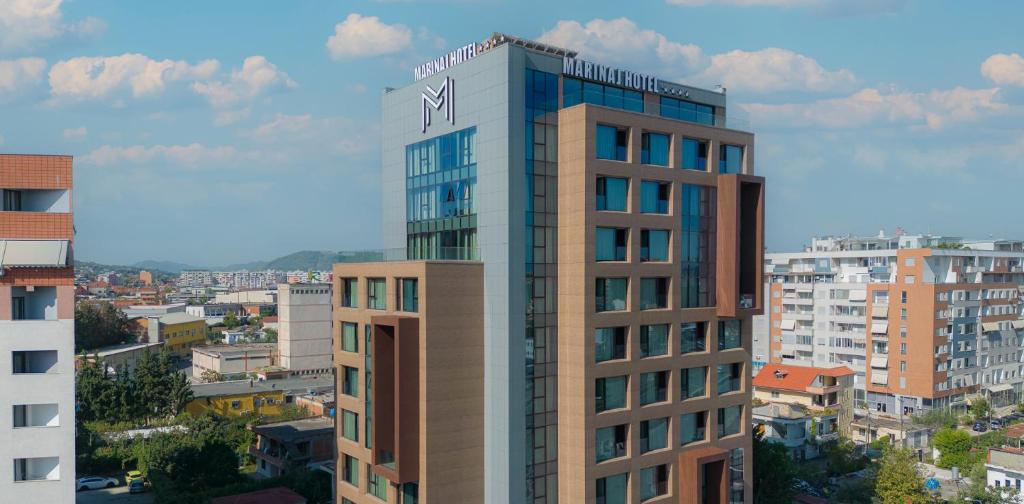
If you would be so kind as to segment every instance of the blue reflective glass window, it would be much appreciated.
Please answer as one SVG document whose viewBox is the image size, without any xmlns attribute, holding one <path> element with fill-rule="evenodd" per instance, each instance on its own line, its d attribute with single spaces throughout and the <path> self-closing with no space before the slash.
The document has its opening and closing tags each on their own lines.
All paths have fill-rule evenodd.
<svg viewBox="0 0 1024 504">
<path fill-rule="evenodd" d="M 714 107 L 664 96 L 660 98 L 660 116 L 702 124 L 710 125 L 714 125 Z"/>
<path fill-rule="evenodd" d="M 740 173 L 742 168 L 743 154 L 743 146 L 725 144 L 720 147 L 719 172 L 725 174 L 729 174 Z"/>
<path fill-rule="evenodd" d="M 630 111 L 643 113 L 644 109 L 643 94 L 639 92 L 626 90 L 623 96 L 623 108 Z"/>
<path fill-rule="evenodd" d="M 706 141 L 696 140 L 697 139 L 684 138 L 682 141 L 682 155 L 681 166 L 683 169 L 707 171 L 707 150 L 708 146 Z"/>
<path fill-rule="evenodd" d="M 596 157 L 599 159 L 616 159 L 616 146 L 617 130 L 614 126 L 602 125 L 597 125 L 597 150 Z"/>
<path fill-rule="evenodd" d="M 578 104 L 582 102 L 582 82 L 576 79 L 565 78 L 562 83 L 563 89 L 562 97 L 563 103 L 563 107 L 570 107 Z"/>
<path fill-rule="evenodd" d="M 669 230 L 648 230 L 646 229 L 641 231 L 641 261 L 645 261 L 663 262 L 668 260 Z"/>
<path fill-rule="evenodd" d="M 627 205 L 628 182 L 626 178 L 606 177 L 598 177 L 596 182 L 596 209 L 600 211 L 626 211 Z"/>
<path fill-rule="evenodd" d="M 627 236 L 628 230 L 624 228 L 615 228 L 597 227 L 596 232 L 595 247 L 596 261 L 624 261 L 626 258 Z"/>
<path fill-rule="evenodd" d="M 641 185 L 641 213 L 668 214 L 668 207 L 669 191 L 670 185 L 667 183 L 652 181 L 643 181 Z"/>
<path fill-rule="evenodd" d="M 604 105 L 604 94 L 602 85 L 591 82 L 583 82 L 583 102 L 598 105 Z"/>
<path fill-rule="evenodd" d="M 623 89 L 615 87 L 605 86 L 604 89 L 604 105 L 610 107 L 619 108 L 619 109 L 623 108 Z"/>
<path fill-rule="evenodd" d="M 669 136 L 664 134 L 646 132 L 642 134 L 641 148 L 641 163 L 662 166 L 668 166 Z"/>
</svg>

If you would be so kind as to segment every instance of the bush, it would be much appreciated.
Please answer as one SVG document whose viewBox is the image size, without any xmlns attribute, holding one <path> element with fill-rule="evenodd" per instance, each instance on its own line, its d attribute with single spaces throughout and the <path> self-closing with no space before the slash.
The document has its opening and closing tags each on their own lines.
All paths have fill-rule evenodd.
<svg viewBox="0 0 1024 504">
<path fill-rule="evenodd" d="M 940 450 L 940 457 L 936 465 L 940 467 L 948 469 L 954 466 L 964 468 L 972 445 L 972 440 L 970 435 L 965 431 L 947 428 L 945 428 L 936 432 L 933 438 L 933 443 L 936 449 Z"/>
<path fill-rule="evenodd" d="M 873 450 L 877 451 L 881 451 L 891 446 L 891 437 L 888 435 L 884 435 L 879 437 L 874 441 L 872 441 L 869 445 Z"/>
</svg>

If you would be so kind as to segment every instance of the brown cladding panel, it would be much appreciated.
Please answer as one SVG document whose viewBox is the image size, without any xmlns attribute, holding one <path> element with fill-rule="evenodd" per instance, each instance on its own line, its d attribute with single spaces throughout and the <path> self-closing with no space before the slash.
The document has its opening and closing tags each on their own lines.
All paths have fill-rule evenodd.
<svg viewBox="0 0 1024 504">
<path fill-rule="evenodd" d="M 411 317 L 380 316 L 372 319 L 374 333 L 372 358 L 374 369 L 374 378 L 372 385 L 374 400 L 373 431 L 374 443 L 372 454 L 373 471 L 393 482 L 402 483 L 417 481 L 419 473 L 419 319 Z"/>
</svg>

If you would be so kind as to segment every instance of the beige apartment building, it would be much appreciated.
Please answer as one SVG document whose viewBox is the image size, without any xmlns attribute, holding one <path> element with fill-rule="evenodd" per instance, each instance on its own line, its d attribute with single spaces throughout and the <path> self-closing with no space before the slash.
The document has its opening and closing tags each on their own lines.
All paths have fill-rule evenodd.
<svg viewBox="0 0 1024 504">
<path fill-rule="evenodd" d="M 751 437 L 751 319 L 762 311 L 764 180 L 754 175 L 754 136 L 727 119 L 724 90 L 704 90 L 578 59 L 575 52 L 499 34 L 416 68 L 417 83 L 384 92 L 382 201 L 402 204 L 384 204 L 382 262 L 335 265 L 333 292 L 338 421 L 338 502 L 408 504 L 464 502 L 498 504 L 750 503 L 753 499 Z"/>
</svg>

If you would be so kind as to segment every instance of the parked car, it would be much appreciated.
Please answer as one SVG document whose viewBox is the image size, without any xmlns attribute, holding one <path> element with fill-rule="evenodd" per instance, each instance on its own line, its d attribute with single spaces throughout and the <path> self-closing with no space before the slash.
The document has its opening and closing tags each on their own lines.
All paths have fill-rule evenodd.
<svg viewBox="0 0 1024 504">
<path fill-rule="evenodd" d="M 992 419 L 990 422 L 990 427 L 994 429 L 998 429 L 1003 427 L 1004 426 L 1004 422 L 1002 420 L 998 419 Z"/>
<path fill-rule="evenodd" d="M 76 479 L 76 491 L 91 490 L 105 488 L 112 488 L 118 486 L 119 482 L 116 478 L 96 476 L 87 476 Z"/>
<path fill-rule="evenodd" d="M 140 481 L 145 479 L 141 472 L 137 470 L 133 470 L 126 473 L 125 479 L 126 485 L 130 485 L 133 481 L 140 480 Z"/>
<path fill-rule="evenodd" d="M 135 480 L 128 484 L 130 494 L 142 493 L 146 492 L 150 490 L 150 486 L 149 482 L 142 479 L 138 479 L 140 480 Z"/>
<path fill-rule="evenodd" d="M 986 423 L 979 421 L 974 423 L 973 427 L 973 431 L 978 432 L 984 432 L 988 430 L 988 427 Z"/>
</svg>

